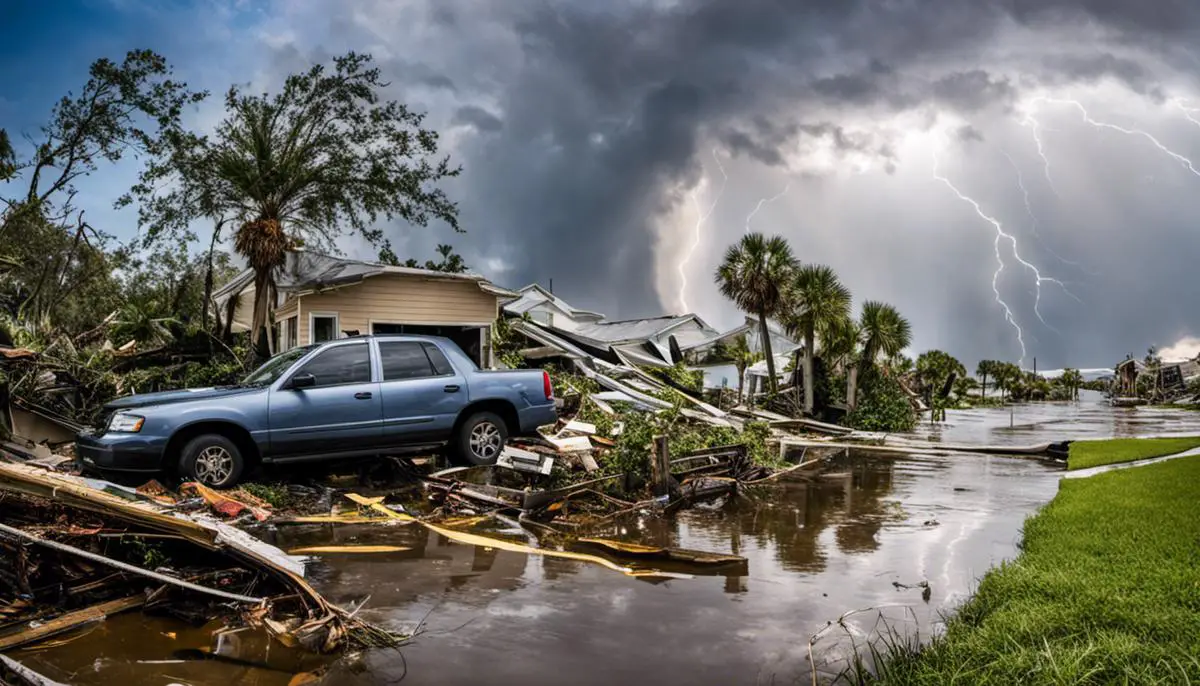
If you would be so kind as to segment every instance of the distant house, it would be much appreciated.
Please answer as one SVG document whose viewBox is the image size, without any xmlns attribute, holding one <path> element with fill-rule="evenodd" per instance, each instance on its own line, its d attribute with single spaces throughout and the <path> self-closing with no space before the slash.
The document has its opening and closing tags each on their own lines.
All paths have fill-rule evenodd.
<svg viewBox="0 0 1200 686">
<path fill-rule="evenodd" d="M 503 310 L 507 315 L 527 318 L 594 355 L 603 357 L 618 353 L 634 364 L 655 367 L 667 367 L 683 359 L 683 351 L 720 336 L 719 332 L 694 314 L 674 315 L 628 320 L 606 320 L 602 314 L 574 307 L 535 283 L 519 290 L 520 296 L 504 305 Z"/>
<path fill-rule="evenodd" d="M 1160 391 L 1183 390 L 1191 381 L 1200 378 L 1200 361 L 1194 359 L 1162 361 L 1157 370 L 1150 369 L 1140 360 L 1130 357 L 1118 364 L 1115 369 L 1117 381 L 1117 396 L 1132 397 L 1137 395 L 1137 386 L 1139 377 L 1158 374 L 1154 382 Z"/>
<path fill-rule="evenodd" d="M 278 350 L 361 334 L 407 333 L 445 336 L 453 340 L 481 366 L 492 366 L 491 329 L 500 312 L 500 303 L 521 295 L 494 285 L 478 274 L 455 274 L 341 258 L 305 251 L 291 252 L 275 276 L 277 292 L 272 311 Z M 232 332 L 248 331 L 251 325 L 255 286 L 253 270 L 247 269 L 213 294 L 213 301 Z"/>
</svg>

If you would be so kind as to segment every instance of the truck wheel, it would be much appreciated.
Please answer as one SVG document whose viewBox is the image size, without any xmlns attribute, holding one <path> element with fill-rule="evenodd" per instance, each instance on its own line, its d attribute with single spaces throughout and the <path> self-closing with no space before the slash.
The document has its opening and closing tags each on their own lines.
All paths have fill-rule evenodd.
<svg viewBox="0 0 1200 686">
<path fill-rule="evenodd" d="M 507 440 L 507 428 L 504 421 L 498 416 L 489 412 L 481 412 L 472 415 L 460 426 L 455 443 L 455 451 L 460 461 L 470 465 L 478 466 L 495 464 Z"/>
<path fill-rule="evenodd" d="M 245 463 L 240 451 L 236 444 L 226 437 L 218 434 L 204 434 L 193 439 L 186 444 L 181 454 L 180 467 L 181 476 L 191 479 L 211 488 L 222 489 L 231 487 L 238 483 L 244 469 Z"/>
</svg>

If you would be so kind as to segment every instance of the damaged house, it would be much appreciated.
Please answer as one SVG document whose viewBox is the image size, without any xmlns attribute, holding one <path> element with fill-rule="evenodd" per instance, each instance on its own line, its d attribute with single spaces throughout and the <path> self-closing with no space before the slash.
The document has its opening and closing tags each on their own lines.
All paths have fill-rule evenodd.
<svg viewBox="0 0 1200 686">
<path fill-rule="evenodd" d="M 1172 360 L 1163 360 L 1157 368 L 1148 367 L 1143 361 L 1130 356 L 1115 366 L 1116 375 L 1114 395 L 1121 398 L 1133 398 L 1139 395 L 1139 379 L 1148 378 L 1159 393 L 1182 393 L 1190 382 L 1200 378 L 1200 359 Z"/>
<path fill-rule="evenodd" d="M 361 334 L 416 334 L 444 336 L 456 342 L 480 367 L 492 367 L 491 329 L 499 314 L 501 302 L 517 297 L 518 293 L 496 286 L 478 274 L 442 272 L 334 257 L 307 251 L 292 251 L 276 275 L 276 297 L 272 313 L 278 350 Z M 254 299 L 254 272 L 249 268 L 213 294 L 214 302 L 231 333 L 250 329 Z"/>
<path fill-rule="evenodd" d="M 686 351 L 720 338 L 720 333 L 695 314 L 674 315 L 628 320 L 608 320 L 601 314 L 573 307 L 536 283 L 520 289 L 518 297 L 502 306 L 505 314 L 526 319 L 570 342 L 589 354 L 603 358 L 624 357 L 626 361 L 642 366 L 666 368 L 684 360 Z M 622 362 L 617 359 L 608 359 L 614 363 Z"/>
<path fill-rule="evenodd" d="M 561 352 L 565 345 L 570 348 L 570 356 L 578 359 L 594 357 L 616 364 L 664 368 L 681 362 L 704 373 L 704 383 L 707 388 L 737 387 L 737 370 L 733 364 L 711 358 L 718 345 L 731 343 L 740 336 L 745 336 L 750 352 L 758 354 L 762 351 L 760 329 L 757 317 L 747 316 L 742 325 L 725 332 L 718 331 L 695 314 L 672 315 L 632 320 L 608 320 L 600 313 L 576 308 L 552 292 L 535 283 L 520 289 L 519 297 L 504 304 L 503 311 L 508 316 L 521 318 L 537 326 L 545 335 L 553 336 L 552 345 L 547 346 L 546 355 Z M 777 370 L 782 377 L 789 358 L 800 347 L 773 322 L 768 322 L 772 348 L 777 360 Z M 767 374 L 765 363 L 759 363 L 747 371 L 748 378 L 764 388 Z"/>
</svg>

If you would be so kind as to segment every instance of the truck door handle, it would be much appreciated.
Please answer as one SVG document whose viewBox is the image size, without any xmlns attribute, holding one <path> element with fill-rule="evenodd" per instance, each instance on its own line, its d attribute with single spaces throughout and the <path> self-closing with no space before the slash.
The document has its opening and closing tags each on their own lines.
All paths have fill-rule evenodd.
<svg viewBox="0 0 1200 686">
<path fill-rule="evenodd" d="M 460 390 L 460 385 L 451 384 L 444 386 L 444 391 L 447 393 L 454 393 Z"/>
<path fill-rule="evenodd" d="M 359 392 L 354 395 L 354 399 L 364 400 L 372 398 L 372 392 Z"/>
</svg>

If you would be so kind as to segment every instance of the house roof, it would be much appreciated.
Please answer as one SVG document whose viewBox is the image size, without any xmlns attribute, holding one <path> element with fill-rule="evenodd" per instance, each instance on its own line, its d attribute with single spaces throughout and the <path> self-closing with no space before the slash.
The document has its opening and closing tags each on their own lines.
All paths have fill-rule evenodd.
<svg viewBox="0 0 1200 686">
<path fill-rule="evenodd" d="M 574 318 L 581 318 L 602 319 L 605 315 L 595 312 L 576 308 L 546 289 L 535 283 L 525 286 L 518 291 L 516 299 L 504 305 L 504 310 L 512 314 L 521 315 L 544 303 L 548 303 L 557 309 Z"/>
<path fill-rule="evenodd" d="M 331 256 L 309 251 L 289 251 L 284 265 L 278 269 L 275 275 L 276 286 L 280 292 L 293 293 L 353 284 L 374 276 L 389 274 L 403 274 L 441 280 L 459 280 L 475 282 L 483 291 L 500 296 L 516 297 L 521 294 L 494 285 L 481 275 L 473 273 L 450 273 L 418 268 L 395 266 Z M 254 273 L 253 269 L 247 269 L 212 294 L 214 301 L 221 303 L 253 284 Z"/>
</svg>

